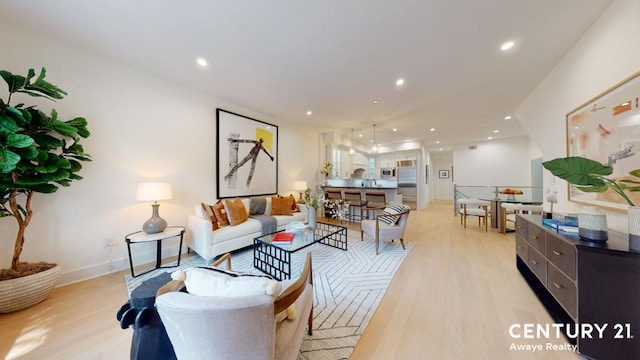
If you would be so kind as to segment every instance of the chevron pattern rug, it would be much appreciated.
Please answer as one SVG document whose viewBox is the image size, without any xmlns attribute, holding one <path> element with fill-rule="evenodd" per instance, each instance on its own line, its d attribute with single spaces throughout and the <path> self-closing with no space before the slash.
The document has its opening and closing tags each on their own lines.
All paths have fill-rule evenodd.
<svg viewBox="0 0 640 360">
<path fill-rule="evenodd" d="M 294 254 L 292 261 L 292 273 L 296 276 L 301 272 L 306 254 L 305 250 L 312 252 L 314 280 L 314 327 L 312 336 L 305 335 L 298 360 L 335 359 L 348 359 L 374 313 L 392 279 L 414 244 L 405 241 L 406 250 L 401 249 L 399 241 L 380 243 L 380 255 L 375 256 L 375 242 L 365 237 L 365 241 L 360 241 L 360 234 L 356 231 L 348 231 L 348 252 L 320 244 L 313 245 Z M 260 273 L 253 266 L 253 253 L 251 249 L 245 249 L 232 254 L 232 270 Z M 162 271 L 174 271 L 179 268 L 157 270 L 133 279 L 129 275 L 125 276 L 129 293 L 144 280 L 157 276 Z M 181 262 L 180 268 L 206 265 L 204 260 L 198 256 L 192 256 Z"/>
</svg>

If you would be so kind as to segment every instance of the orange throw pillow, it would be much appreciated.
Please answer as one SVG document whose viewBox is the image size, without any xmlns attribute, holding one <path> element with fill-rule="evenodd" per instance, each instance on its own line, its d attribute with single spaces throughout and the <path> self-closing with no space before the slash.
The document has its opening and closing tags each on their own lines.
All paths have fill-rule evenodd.
<svg viewBox="0 0 640 360">
<path fill-rule="evenodd" d="M 298 212 L 299 210 L 297 205 L 297 201 L 293 194 L 290 194 L 289 198 L 291 203 L 291 208 L 292 212 Z"/>
<path fill-rule="evenodd" d="M 272 196 L 272 208 L 271 215 L 292 215 L 290 200 L 287 196 L 287 198 L 276 196 Z"/>
<path fill-rule="evenodd" d="M 221 200 L 218 200 L 213 206 L 213 212 L 218 222 L 219 227 L 227 226 L 230 224 L 229 223 L 226 211 L 224 207 L 224 205 Z"/>
<path fill-rule="evenodd" d="M 232 201 L 226 199 L 226 205 L 228 213 L 227 215 L 232 226 L 238 225 L 244 222 L 248 219 L 248 215 L 245 207 L 240 198 L 236 198 Z"/>
<path fill-rule="evenodd" d="M 213 209 L 215 205 L 204 204 L 206 203 L 201 203 L 201 205 L 205 213 L 209 218 L 212 224 L 212 230 L 217 230 L 220 226 Z"/>
</svg>

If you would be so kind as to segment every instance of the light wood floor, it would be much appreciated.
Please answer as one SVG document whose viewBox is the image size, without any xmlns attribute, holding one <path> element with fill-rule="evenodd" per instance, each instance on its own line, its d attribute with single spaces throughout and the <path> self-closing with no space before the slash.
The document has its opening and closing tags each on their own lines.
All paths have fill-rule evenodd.
<svg viewBox="0 0 640 360">
<path fill-rule="evenodd" d="M 551 319 L 515 268 L 514 234 L 503 235 L 494 230 L 486 232 L 471 219 L 466 230 L 459 225 L 459 217 L 453 217 L 452 203 L 435 201 L 428 209 L 411 212 L 405 239 L 414 243 L 413 249 L 401 267 L 350 359 L 579 359 L 567 350 L 532 352 L 509 350 L 510 344 L 564 344 L 564 339 L 520 340 L 510 338 L 508 330 L 512 324 L 533 323 L 552 323 Z M 0 315 L 0 355 L 4 359 L 128 359 L 132 329 L 121 330 L 114 315 L 127 298 L 124 271 L 56 289 L 48 299 L 32 308 L 15 313 Z"/>
</svg>

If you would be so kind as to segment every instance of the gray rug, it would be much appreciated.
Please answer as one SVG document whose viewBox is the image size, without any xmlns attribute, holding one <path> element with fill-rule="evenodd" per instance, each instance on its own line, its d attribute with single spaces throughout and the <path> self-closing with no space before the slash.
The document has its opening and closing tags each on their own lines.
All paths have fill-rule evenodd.
<svg viewBox="0 0 640 360">
<path fill-rule="evenodd" d="M 403 250 L 398 242 L 380 244 L 380 254 L 376 257 L 374 241 L 365 237 L 365 241 L 360 242 L 360 232 L 348 231 L 348 251 L 344 251 L 320 244 L 316 244 L 293 255 L 293 273 L 295 277 L 300 273 L 307 250 L 313 253 L 314 292 L 314 327 L 312 336 L 305 336 L 298 360 L 333 359 L 348 359 L 374 313 L 392 279 L 413 245 L 409 242 L 405 242 L 407 250 Z M 232 270 L 260 273 L 253 266 L 253 249 L 246 249 L 232 254 Z M 125 276 L 129 293 L 143 281 L 164 272 L 174 272 L 177 268 L 157 270 L 133 279 L 129 275 Z M 179 268 L 184 268 L 205 265 L 204 260 L 197 255 L 182 260 Z"/>
</svg>

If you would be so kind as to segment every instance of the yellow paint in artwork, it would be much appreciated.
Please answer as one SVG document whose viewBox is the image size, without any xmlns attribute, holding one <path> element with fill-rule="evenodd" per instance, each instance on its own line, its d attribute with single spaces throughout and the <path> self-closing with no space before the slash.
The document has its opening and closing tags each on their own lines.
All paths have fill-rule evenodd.
<svg viewBox="0 0 640 360">
<path fill-rule="evenodd" d="M 263 143 L 264 148 L 270 153 L 273 154 L 273 146 L 274 144 L 273 133 L 264 129 L 260 128 L 256 128 L 256 140 L 259 141 L 261 137 L 262 138 L 264 142 Z"/>
</svg>

